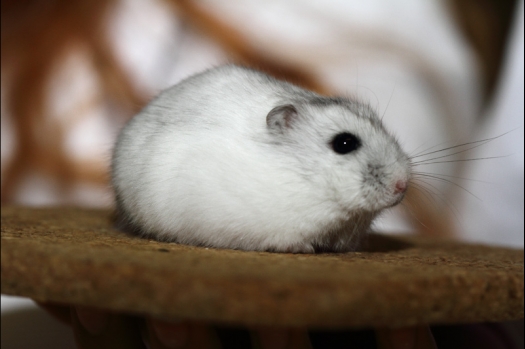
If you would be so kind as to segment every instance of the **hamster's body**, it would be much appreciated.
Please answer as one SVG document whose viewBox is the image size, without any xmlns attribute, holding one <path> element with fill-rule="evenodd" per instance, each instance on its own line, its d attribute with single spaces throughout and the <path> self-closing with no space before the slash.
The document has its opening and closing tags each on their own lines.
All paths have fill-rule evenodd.
<svg viewBox="0 0 525 349">
<path fill-rule="evenodd" d="M 387 133 L 371 109 L 362 104 L 341 98 L 326 98 L 251 70 L 227 64 L 191 77 L 163 92 L 128 123 L 120 134 L 113 154 L 112 181 L 117 200 L 118 213 L 132 229 L 144 235 L 185 244 L 249 250 L 266 250 L 284 252 L 313 252 L 317 250 L 346 251 L 355 249 L 360 235 L 368 230 L 372 220 L 382 209 L 398 203 L 402 198 L 410 176 L 409 161 L 393 137 Z M 334 145 L 335 137 L 342 134 L 354 141 L 356 148 L 342 155 L 340 145 Z M 346 152 L 350 143 L 338 141 Z"/>
</svg>

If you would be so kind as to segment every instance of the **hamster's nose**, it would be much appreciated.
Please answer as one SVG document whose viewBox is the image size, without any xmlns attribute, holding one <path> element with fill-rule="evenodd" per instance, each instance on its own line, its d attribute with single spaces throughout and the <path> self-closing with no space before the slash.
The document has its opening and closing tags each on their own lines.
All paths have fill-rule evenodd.
<svg viewBox="0 0 525 349">
<path fill-rule="evenodd" d="M 394 194 L 400 194 L 406 192 L 407 188 L 407 181 L 403 180 L 398 180 L 395 185 Z"/>
</svg>

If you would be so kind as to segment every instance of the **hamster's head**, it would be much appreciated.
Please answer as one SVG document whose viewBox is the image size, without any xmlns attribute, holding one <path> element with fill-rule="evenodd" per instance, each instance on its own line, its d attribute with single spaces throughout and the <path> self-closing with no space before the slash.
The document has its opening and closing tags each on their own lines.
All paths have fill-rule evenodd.
<svg viewBox="0 0 525 349">
<path fill-rule="evenodd" d="M 268 128 L 273 137 L 277 138 L 282 150 L 292 157 L 302 176 L 314 185 L 327 193 L 329 198 L 334 200 L 343 211 L 351 214 L 357 212 L 378 212 L 383 209 L 400 203 L 407 189 L 411 174 L 409 159 L 393 136 L 386 131 L 381 121 L 369 106 L 342 98 L 313 97 L 305 100 L 281 104 L 270 111 L 266 119 Z"/>
</svg>

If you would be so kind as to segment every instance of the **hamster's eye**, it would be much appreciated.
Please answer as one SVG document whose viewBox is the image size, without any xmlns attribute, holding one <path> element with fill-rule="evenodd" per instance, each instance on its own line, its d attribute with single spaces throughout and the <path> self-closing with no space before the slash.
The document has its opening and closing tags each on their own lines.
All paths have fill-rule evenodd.
<svg viewBox="0 0 525 349">
<path fill-rule="evenodd" d="M 333 149 L 336 153 L 341 154 L 346 154 L 356 150 L 361 146 L 360 140 L 354 135 L 350 133 L 342 133 L 335 136 L 331 143 Z"/>
</svg>

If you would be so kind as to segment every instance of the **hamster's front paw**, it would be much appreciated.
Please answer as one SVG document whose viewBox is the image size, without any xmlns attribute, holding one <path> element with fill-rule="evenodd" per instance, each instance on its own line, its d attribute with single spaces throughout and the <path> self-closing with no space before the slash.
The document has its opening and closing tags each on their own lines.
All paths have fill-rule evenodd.
<svg viewBox="0 0 525 349">
<path fill-rule="evenodd" d="M 307 243 L 302 243 L 304 244 L 296 244 L 289 246 L 282 251 L 282 252 L 289 253 L 297 254 L 298 253 L 308 254 L 312 254 L 316 253 L 314 248 L 311 244 Z"/>
</svg>

